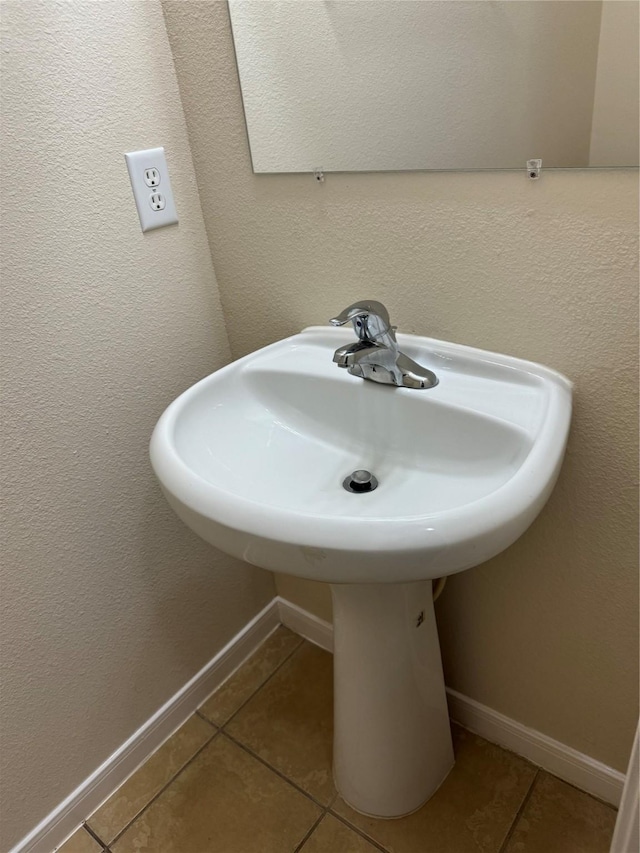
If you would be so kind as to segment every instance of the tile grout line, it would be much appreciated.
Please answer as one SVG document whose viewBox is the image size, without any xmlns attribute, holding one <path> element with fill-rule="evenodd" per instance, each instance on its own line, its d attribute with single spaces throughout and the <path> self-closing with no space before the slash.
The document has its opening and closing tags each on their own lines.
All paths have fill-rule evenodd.
<svg viewBox="0 0 640 853">
<path fill-rule="evenodd" d="M 109 846 L 115 844 L 134 822 L 140 818 L 147 810 L 177 778 L 211 743 L 221 732 L 218 728 L 214 726 L 215 730 L 207 740 L 171 778 L 156 793 L 145 805 L 114 837 L 109 843 Z M 208 719 L 206 722 L 213 726 Z M 106 843 L 101 841 L 102 845 Z"/>
<path fill-rule="evenodd" d="M 205 716 L 201 713 L 199 709 L 195 709 L 197 710 L 193 714 L 198 717 L 203 721 L 211 725 L 215 725 Z M 216 726 L 220 732 L 220 728 Z"/>
<path fill-rule="evenodd" d="M 303 837 L 297 846 L 294 848 L 293 853 L 299 853 L 310 838 L 326 815 L 326 810 L 324 810 Z"/>
<path fill-rule="evenodd" d="M 365 830 L 350 822 L 349 819 L 334 811 L 332 807 L 328 807 L 328 812 L 330 815 L 338 820 L 361 837 L 370 844 L 378 849 L 382 853 L 389 853 L 389 851 L 385 848 L 372 836 L 368 835 Z"/>
<path fill-rule="evenodd" d="M 222 734 L 233 743 L 262 764 L 284 781 L 286 782 L 324 811 L 329 809 L 329 805 L 324 805 L 312 795 L 306 791 L 299 785 L 284 774 L 240 741 L 239 741 L 227 732 L 223 731 Z"/>
<path fill-rule="evenodd" d="M 332 808 L 328 808 L 328 813 L 339 821 L 374 847 L 383 853 L 389 853 L 389 851 L 381 845 L 378 841 L 354 824 L 350 823 L 348 819 L 337 813 Z"/>
<path fill-rule="evenodd" d="M 538 768 L 526 793 L 521 803 L 502 843 L 497 853 L 505 853 L 516 827 L 526 808 L 529 802 L 539 777 L 540 773 L 540 769 Z"/>
<path fill-rule="evenodd" d="M 370 837 L 336 813 L 332 811 L 332 806 L 340 795 L 336 792 L 329 805 L 323 808 L 323 812 L 307 832 L 299 844 L 292 853 L 304 853 L 303 847 L 326 817 L 330 816 L 337 820 L 347 828 L 352 831 L 381 853 L 390 853 L 387 849 L 382 847 L 378 842 Z"/>
<path fill-rule="evenodd" d="M 390 853 L 376 841 L 371 839 L 356 827 L 352 826 L 344 819 L 331 810 L 333 805 L 340 795 L 336 791 L 329 804 L 324 808 L 322 813 L 307 832 L 293 852 L 294 853 L 304 853 L 303 848 L 318 828 L 321 823 L 328 815 L 336 819 L 350 830 L 352 830 L 364 840 L 381 853 Z"/>
<path fill-rule="evenodd" d="M 300 637 L 300 641 L 291 651 L 261 683 L 255 688 L 247 699 L 221 724 L 214 722 L 200 711 L 203 705 L 223 687 L 225 682 L 208 697 L 195 712 L 204 719 L 222 730 L 233 720 L 254 697 L 273 677 L 293 656 L 305 642 L 304 638 Z M 227 681 L 228 681 L 237 673 L 238 673 L 244 664 L 243 663 Z M 259 651 L 260 646 L 255 652 Z M 245 663 L 251 659 L 249 658 Z"/>
<path fill-rule="evenodd" d="M 99 836 L 88 824 L 88 818 L 83 822 L 82 826 L 89 835 L 94 838 L 94 840 L 100 844 L 103 849 L 109 853 L 107 843 L 102 840 Z"/>
<path fill-rule="evenodd" d="M 370 836 L 362 829 L 355 824 L 351 823 L 347 817 L 343 816 L 334 810 L 335 805 L 340 796 L 337 790 L 335 795 L 327 808 L 327 813 L 339 821 L 357 834 L 370 844 L 383 853 L 392 853 L 384 847 L 377 840 Z"/>
</svg>

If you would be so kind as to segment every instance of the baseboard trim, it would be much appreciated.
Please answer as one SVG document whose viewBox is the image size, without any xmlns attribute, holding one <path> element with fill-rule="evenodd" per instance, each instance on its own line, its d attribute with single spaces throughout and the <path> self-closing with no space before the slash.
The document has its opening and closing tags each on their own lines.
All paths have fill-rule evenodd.
<svg viewBox="0 0 640 853">
<path fill-rule="evenodd" d="M 188 682 L 150 718 L 117 750 L 36 827 L 12 849 L 9 853 L 50 853 L 63 843 L 91 814 L 183 724 L 214 690 L 218 688 L 255 650 L 281 624 L 278 603 L 275 598 L 239 632 Z"/>
<path fill-rule="evenodd" d="M 281 623 L 288 628 L 326 651 L 333 652 L 333 625 L 279 596 L 275 599 Z"/>
<path fill-rule="evenodd" d="M 591 794 L 615 806 L 619 806 L 625 779 L 624 774 L 572 748 L 522 724 L 447 687 L 447 694 L 450 717 L 466 728 L 490 741 L 514 752 L 562 779 Z M 285 599 L 278 598 L 278 609 L 282 623 L 312 642 L 328 651 L 333 649 L 333 626 Z"/>
<path fill-rule="evenodd" d="M 333 649 L 333 625 L 278 596 L 259 613 L 186 684 L 34 829 L 13 848 L 9 853 L 50 853 L 63 843 L 111 794 L 162 745 L 165 741 L 255 650 L 281 623 L 330 653 Z M 626 776 L 600 762 L 517 722 L 447 687 L 450 717 L 471 731 L 518 754 L 587 792 L 617 806 L 620 802 Z"/>
<path fill-rule="evenodd" d="M 520 723 L 447 687 L 447 694 L 450 717 L 466 728 L 490 741 L 514 752 L 562 779 L 591 794 L 618 807 L 626 778 L 624 774 L 566 745 Z"/>
</svg>

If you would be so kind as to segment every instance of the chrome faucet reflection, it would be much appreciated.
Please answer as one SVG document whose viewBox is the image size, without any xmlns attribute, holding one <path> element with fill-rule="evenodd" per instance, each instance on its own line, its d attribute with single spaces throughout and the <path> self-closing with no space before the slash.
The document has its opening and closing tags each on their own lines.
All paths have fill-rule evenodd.
<svg viewBox="0 0 640 853">
<path fill-rule="evenodd" d="M 438 379 L 432 371 L 418 364 L 399 350 L 395 334 L 395 328 L 391 325 L 388 311 L 382 303 L 372 300 L 364 300 L 353 304 L 329 321 L 333 326 L 342 326 L 351 320 L 358 340 L 352 344 L 338 348 L 334 353 L 333 361 L 353 375 L 379 383 L 417 389 L 428 389 L 438 384 Z"/>
</svg>

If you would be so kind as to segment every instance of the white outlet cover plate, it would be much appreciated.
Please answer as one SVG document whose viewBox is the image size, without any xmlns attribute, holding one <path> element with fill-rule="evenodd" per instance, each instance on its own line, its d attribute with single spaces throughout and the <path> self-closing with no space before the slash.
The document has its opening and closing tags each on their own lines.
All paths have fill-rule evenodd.
<svg viewBox="0 0 640 853">
<path fill-rule="evenodd" d="M 126 153 L 125 158 L 141 225 L 143 232 L 178 223 L 178 219 L 165 156 L 165 152 L 163 147 L 149 149 Z M 160 180 L 156 187 L 150 188 L 145 181 L 145 171 L 150 168 L 154 168 L 159 172 Z M 162 209 L 153 209 L 150 198 L 159 194 L 164 198 L 165 204 Z"/>
</svg>

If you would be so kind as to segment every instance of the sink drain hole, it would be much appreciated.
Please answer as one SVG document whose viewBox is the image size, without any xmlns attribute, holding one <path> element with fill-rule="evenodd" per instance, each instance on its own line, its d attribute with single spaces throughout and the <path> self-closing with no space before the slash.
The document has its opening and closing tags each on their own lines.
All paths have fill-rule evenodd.
<svg viewBox="0 0 640 853">
<path fill-rule="evenodd" d="M 373 491 L 378 485 L 378 479 L 370 472 L 364 469 L 360 469 L 353 472 L 345 478 L 342 485 L 348 491 L 354 493 L 363 493 Z"/>
</svg>

